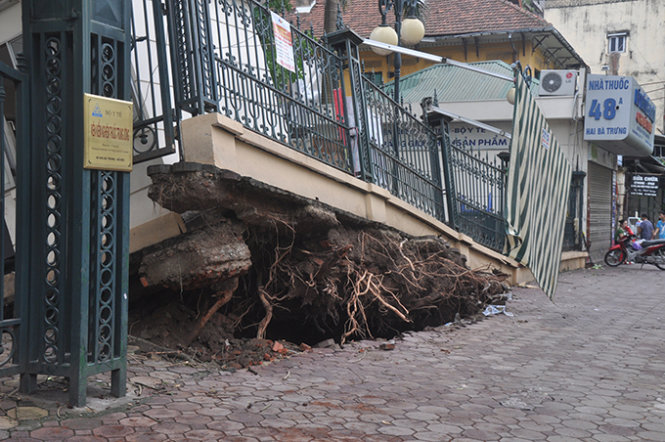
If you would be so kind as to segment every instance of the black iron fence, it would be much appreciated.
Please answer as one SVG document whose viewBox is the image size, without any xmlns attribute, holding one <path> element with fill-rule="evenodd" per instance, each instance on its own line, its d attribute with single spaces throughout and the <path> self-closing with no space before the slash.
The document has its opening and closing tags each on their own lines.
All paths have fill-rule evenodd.
<svg viewBox="0 0 665 442">
<path fill-rule="evenodd" d="M 14 270 L 16 266 L 25 269 L 25 263 L 18 264 L 12 237 L 16 238 L 15 232 L 17 215 L 16 207 L 8 210 L 7 203 L 16 200 L 16 191 L 25 192 L 26 174 L 17 174 L 17 156 L 23 157 L 25 154 L 26 118 L 25 91 L 27 83 L 25 76 L 12 68 L 0 62 L 0 211 L 2 215 L 2 232 L 0 232 L 0 285 L 0 376 L 18 373 L 26 359 L 19 354 L 19 348 L 24 348 L 26 328 L 22 327 L 27 315 L 27 304 L 21 296 L 16 296 L 17 288 Z M 25 260 L 25 248 L 20 253 L 21 258 Z M 27 244 L 23 238 L 20 244 Z"/>
<path fill-rule="evenodd" d="M 177 144 L 179 122 L 184 118 L 209 112 L 219 112 L 241 123 L 247 128 L 366 181 L 379 185 L 404 201 L 471 236 L 477 241 L 496 250 L 502 250 L 504 237 L 503 208 L 505 173 L 495 161 L 445 144 L 443 151 L 436 133 L 362 74 L 357 49 L 358 41 L 338 39 L 337 43 L 319 41 L 310 33 L 283 21 L 282 25 L 290 28 L 292 59 L 285 57 L 275 39 L 274 24 L 282 19 L 260 2 L 253 0 L 170 0 L 163 5 L 157 0 L 135 2 L 133 25 L 135 99 L 138 103 L 135 126 L 137 159 L 147 159 L 173 150 Z M 282 14 L 287 3 L 281 2 Z"/>
<path fill-rule="evenodd" d="M 132 37 L 131 42 L 131 70 L 132 96 L 134 104 L 134 162 L 137 163 L 176 152 L 179 141 L 177 128 L 179 121 L 175 119 L 173 108 L 173 90 L 170 86 L 174 84 L 171 74 L 168 57 L 168 40 L 166 36 L 167 16 L 160 0 L 132 1 L 133 11 L 131 18 Z"/>
<path fill-rule="evenodd" d="M 218 0 L 214 2 L 181 0 L 169 2 L 171 52 L 175 67 L 174 84 L 176 105 L 179 111 L 195 115 L 214 110 L 242 123 L 245 127 L 340 169 L 351 173 L 350 147 L 343 76 L 343 61 L 311 35 L 284 21 L 283 26 L 289 27 L 293 58 L 282 57 L 273 30 L 273 22 L 281 18 L 255 0 Z"/>
<path fill-rule="evenodd" d="M 506 178 L 506 165 L 498 156 L 490 158 L 491 152 L 476 150 L 455 146 L 450 142 L 447 128 L 443 134 L 443 150 L 446 167 L 445 173 L 449 174 L 449 178 L 446 182 L 451 188 L 447 189 L 449 193 L 449 208 L 451 223 L 454 228 L 470 236 L 477 242 L 497 251 L 502 251 L 505 240 L 505 218 L 504 213 Z"/>
<path fill-rule="evenodd" d="M 584 198 L 584 179 L 587 173 L 580 171 L 573 171 L 569 192 L 568 205 L 564 226 L 562 251 L 569 251 L 582 250 L 584 246 L 582 234 L 582 228 L 581 224 Z"/>
<path fill-rule="evenodd" d="M 380 88 L 369 79 L 363 76 L 362 85 L 366 115 L 370 168 L 368 172 L 371 176 L 372 181 L 417 208 L 445 222 L 446 220 L 443 204 L 444 190 L 442 183 L 440 156 L 436 133 L 416 118 L 410 111 L 399 105 Z"/>
</svg>

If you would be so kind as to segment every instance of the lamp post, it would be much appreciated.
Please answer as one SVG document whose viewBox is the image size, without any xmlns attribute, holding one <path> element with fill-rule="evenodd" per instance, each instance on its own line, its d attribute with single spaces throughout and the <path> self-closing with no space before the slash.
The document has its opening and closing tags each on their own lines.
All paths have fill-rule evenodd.
<svg viewBox="0 0 665 442">
<path fill-rule="evenodd" d="M 396 45 L 414 45 L 421 41 L 424 36 L 425 32 L 424 24 L 415 16 L 416 8 L 419 0 L 378 0 L 378 5 L 382 18 L 382 23 L 371 32 L 370 39 L 389 44 Z M 399 87 L 401 64 L 401 53 L 394 53 L 394 101 L 400 103 L 400 94 Z M 392 8 L 395 16 L 395 24 L 394 29 L 387 25 L 387 15 Z M 379 55 L 388 55 L 392 52 L 386 49 L 372 48 L 373 51 Z M 403 15 L 406 11 L 407 17 L 402 21 Z"/>
</svg>

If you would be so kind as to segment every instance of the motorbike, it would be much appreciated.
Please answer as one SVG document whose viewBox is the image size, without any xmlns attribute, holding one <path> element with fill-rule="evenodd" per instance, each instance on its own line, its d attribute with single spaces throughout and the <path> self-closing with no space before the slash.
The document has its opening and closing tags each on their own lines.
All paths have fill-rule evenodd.
<svg viewBox="0 0 665 442">
<path fill-rule="evenodd" d="M 635 237 L 626 235 L 610 248 L 603 259 L 608 266 L 615 267 L 620 265 L 625 262 L 631 262 L 643 264 L 650 264 L 654 265 L 661 270 L 665 270 L 665 239 L 650 240 L 639 243 L 635 241 Z"/>
</svg>

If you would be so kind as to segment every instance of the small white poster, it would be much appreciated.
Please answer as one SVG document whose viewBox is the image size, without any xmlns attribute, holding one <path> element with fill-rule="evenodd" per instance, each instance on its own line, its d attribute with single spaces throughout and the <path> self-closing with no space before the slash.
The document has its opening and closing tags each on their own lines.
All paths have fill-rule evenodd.
<svg viewBox="0 0 665 442">
<path fill-rule="evenodd" d="M 542 146 L 546 149 L 550 149 L 551 137 L 551 133 L 547 128 L 543 127 L 542 131 L 541 142 Z"/>
<path fill-rule="evenodd" d="M 275 57 L 277 64 L 278 64 L 292 72 L 296 72 L 293 49 L 292 36 L 289 22 L 277 14 L 271 11 L 275 44 Z"/>
</svg>

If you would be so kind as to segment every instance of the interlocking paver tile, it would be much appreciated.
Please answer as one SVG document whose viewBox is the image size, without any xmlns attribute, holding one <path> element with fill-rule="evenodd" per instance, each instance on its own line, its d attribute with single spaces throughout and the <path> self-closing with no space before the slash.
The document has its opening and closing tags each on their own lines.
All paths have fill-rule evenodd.
<svg viewBox="0 0 665 442">
<path fill-rule="evenodd" d="M 134 416 L 119 420 L 119 424 L 124 426 L 131 427 L 149 427 L 154 425 L 158 422 L 148 417 L 140 416 Z"/>
<path fill-rule="evenodd" d="M 548 430 L 539 431 L 520 427 L 518 428 L 512 428 L 509 433 L 518 438 L 523 438 L 531 440 L 544 440 L 550 435 Z"/>
<path fill-rule="evenodd" d="M 104 416 L 102 418 L 102 422 L 105 423 L 117 423 L 120 419 L 128 417 L 126 413 L 119 412 L 115 412 Z"/>
<path fill-rule="evenodd" d="M 661 441 L 659 442 L 665 441 L 665 437 L 663 435 L 662 431 L 655 432 L 643 431 L 645 432 L 641 432 L 637 433 L 636 437 L 642 440 L 649 441 Z"/>
<path fill-rule="evenodd" d="M 414 434 L 414 430 L 410 428 L 401 427 L 392 425 L 385 425 L 379 427 L 377 431 L 383 434 L 397 436 L 410 436 Z"/>
<path fill-rule="evenodd" d="M 206 429 L 204 430 L 192 430 L 185 433 L 185 436 L 190 439 L 197 440 L 203 440 L 208 441 L 217 440 L 221 440 L 225 435 L 223 432 L 215 430 Z"/>
<path fill-rule="evenodd" d="M 159 359 L 132 359 L 129 368 L 129 390 L 136 400 L 108 412 L 92 413 L 85 410 L 61 410 L 55 405 L 48 409 L 48 417 L 14 423 L 12 428 L 0 430 L 0 439 L 66 440 L 190 440 L 259 441 L 270 440 L 393 441 L 498 440 L 519 442 L 537 440 L 560 441 L 585 440 L 602 442 L 630 440 L 665 440 L 665 331 L 660 310 L 663 274 L 657 270 L 624 265 L 616 269 L 584 270 L 560 275 L 560 287 L 552 303 L 539 290 L 515 288 L 508 309 L 515 317 L 499 315 L 462 327 L 441 327 L 421 332 L 408 332 L 389 353 L 378 349 L 379 341 L 358 341 L 339 348 L 318 349 L 255 368 L 257 375 L 245 370 L 225 372 L 212 365 L 176 363 Z M 0 393 L 13 391 L 19 383 L 16 377 L 0 381 Z M 2 410 L 32 405 L 4 397 L 0 402 Z"/>
<path fill-rule="evenodd" d="M 405 414 L 406 418 L 415 420 L 424 421 L 430 421 L 438 419 L 438 416 L 434 414 L 421 412 L 417 411 L 412 411 L 414 412 L 408 412 Z"/>
<path fill-rule="evenodd" d="M 100 437 L 113 438 L 118 438 L 125 437 L 133 433 L 135 431 L 130 427 L 119 425 L 104 425 L 93 430 L 93 434 Z"/>
<path fill-rule="evenodd" d="M 561 427 L 555 428 L 554 432 L 555 434 L 571 438 L 580 439 L 588 438 L 592 435 L 590 431 L 575 429 L 561 426 Z"/>
<path fill-rule="evenodd" d="M 243 410 L 234 412 L 226 416 L 229 420 L 238 422 L 250 425 L 259 423 L 265 418 L 261 414 L 249 412 Z"/>
<path fill-rule="evenodd" d="M 39 429 L 35 430 L 30 433 L 30 437 L 35 439 L 46 440 L 62 440 L 75 435 L 74 431 L 68 428 L 64 427 L 44 427 Z"/>
<path fill-rule="evenodd" d="M 444 423 L 437 423 L 428 425 L 428 429 L 433 432 L 438 433 L 444 435 L 452 435 L 462 433 L 463 429 L 457 426 Z"/>
<path fill-rule="evenodd" d="M 630 439 L 621 436 L 605 434 L 594 434 L 592 438 L 592 440 L 600 442 L 626 442 L 630 440 Z"/>
<path fill-rule="evenodd" d="M 629 436 L 635 434 L 635 428 L 625 426 L 621 426 L 612 424 L 599 424 L 599 431 L 612 435 L 625 436 Z"/>
<path fill-rule="evenodd" d="M 69 442 L 105 442 L 108 440 L 105 438 L 87 435 L 83 436 L 78 436 L 78 435 L 65 439 Z"/>
<path fill-rule="evenodd" d="M 463 431 L 462 436 L 463 437 L 473 440 L 479 440 L 486 441 L 499 440 L 499 435 L 483 431 L 478 429 L 473 428 L 471 429 L 467 429 Z"/>
<path fill-rule="evenodd" d="M 157 442 L 164 441 L 168 440 L 168 436 L 164 434 L 157 433 L 151 432 L 152 433 L 140 434 L 134 434 L 126 436 L 124 439 L 127 442 Z"/>
<path fill-rule="evenodd" d="M 176 402 L 168 404 L 164 404 L 166 408 L 171 410 L 188 411 L 192 411 L 199 410 L 202 408 L 200 404 L 189 402 L 179 401 L 181 402 Z"/>
<path fill-rule="evenodd" d="M 178 434 L 182 434 L 193 429 L 188 425 L 179 423 L 171 422 L 161 422 L 152 429 L 157 432 L 162 433 L 169 435 Z"/>
<path fill-rule="evenodd" d="M 70 428 L 73 430 L 90 430 L 97 427 L 101 426 L 102 420 L 101 418 L 87 417 L 89 418 L 79 418 L 65 419 L 59 423 L 64 427 Z"/>
<path fill-rule="evenodd" d="M 591 430 L 595 429 L 599 426 L 591 422 L 577 419 L 577 416 L 575 416 L 575 419 L 569 419 L 562 422 L 562 425 L 570 428 L 584 430 Z"/>
<path fill-rule="evenodd" d="M 182 413 L 178 410 L 169 409 L 161 407 L 154 407 L 143 414 L 149 417 L 156 420 L 171 419 L 181 416 Z"/>
</svg>

